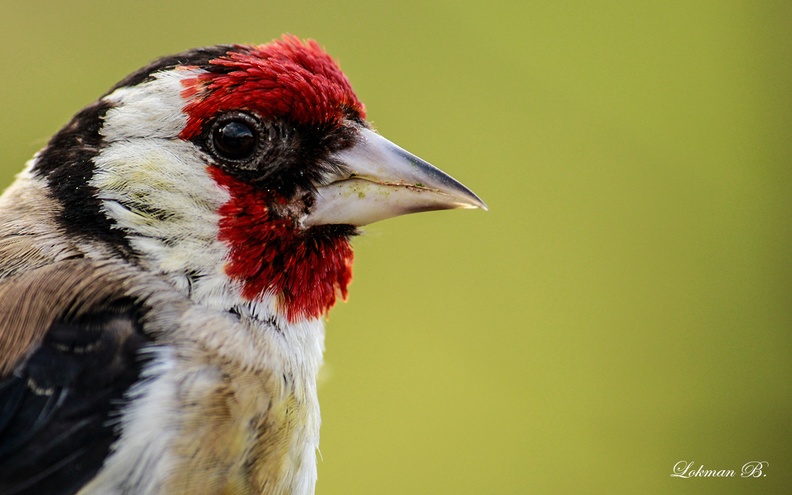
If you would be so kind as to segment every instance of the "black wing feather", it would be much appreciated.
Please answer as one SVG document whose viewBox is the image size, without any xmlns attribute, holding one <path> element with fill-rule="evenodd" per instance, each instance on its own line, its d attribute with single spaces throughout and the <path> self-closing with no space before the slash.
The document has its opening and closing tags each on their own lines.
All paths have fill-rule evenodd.
<svg viewBox="0 0 792 495">
<path fill-rule="evenodd" d="M 131 303 L 121 301 L 73 321 L 56 321 L 50 328 L 41 344 L 13 374 L 0 382 L 0 493 L 4 495 L 61 495 L 74 494 L 99 471 L 119 433 L 115 425 L 127 391 L 139 379 L 144 363 L 139 350 L 150 341 L 141 329 L 136 308 Z"/>
</svg>

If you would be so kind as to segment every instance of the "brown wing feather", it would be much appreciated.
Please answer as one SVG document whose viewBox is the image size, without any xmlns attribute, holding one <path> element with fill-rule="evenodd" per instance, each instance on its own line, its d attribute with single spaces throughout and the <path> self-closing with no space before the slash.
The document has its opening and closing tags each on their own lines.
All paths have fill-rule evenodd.
<svg viewBox="0 0 792 495">
<path fill-rule="evenodd" d="M 129 295 L 127 283 L 135 271 L 118 263 L 101 264 L 82 259 L 71 259 L 12 276 L 0 281 L 0 494 L 19 495 L 49 494 L 56 495 L 72 495 L 98 472 L 119 434 L 114 425 L 125 403 L 128 391 L 139 379 L 147 360 L 142 350 L 153 343 L 143 330 L 141 319 L 148 310 L 141 303 L 141 298 Z"/>
<path fill-rule="evenodd" d="M 109 301 L 122 295 L 123 280 L 115 276 L 111 266 L 99 265 L 83 259 L 64 261 L 19 274 L 0 281 L 0 378 L 8 376 L 17 366 L 41 341 L 47 331 L 57 319 L 74 319 L 87 311 L 94 310 Z"/>
</svg>

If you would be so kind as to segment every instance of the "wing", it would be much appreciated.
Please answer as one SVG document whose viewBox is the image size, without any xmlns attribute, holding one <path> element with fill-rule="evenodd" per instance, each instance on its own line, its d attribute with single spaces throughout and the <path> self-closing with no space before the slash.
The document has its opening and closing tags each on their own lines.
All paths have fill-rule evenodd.
<svg viewBox="0 0 792 495">
<path fill-rule="evenodd" d="M 113 270 L 74 260 L 36 270 L 2 283 L 0 287 L 0 494 L 74 494 L 97 473 L 118 435 L 114 423 L 124 402 L 125 393 L 138 380 L 144 363 L 140 351 L 149 341 L 141 329 L 139 305 L 125 294 L 123 281 L 113 276 Z"/>
</svg>

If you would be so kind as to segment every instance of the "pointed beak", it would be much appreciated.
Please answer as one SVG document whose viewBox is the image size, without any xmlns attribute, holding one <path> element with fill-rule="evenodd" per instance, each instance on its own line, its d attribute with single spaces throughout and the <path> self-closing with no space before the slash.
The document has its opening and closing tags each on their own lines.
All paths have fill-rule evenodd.
<svg viewBox="0 0 792 495">
<path fill-rule="evenodd" d="M 302 221 L 306 227 L 330 224 L 343 224 L 361 226 L 385 219 L 406 214 L 427 211 L 463 208 L 479 208 L 487 210 L 485 203 L 473 192 L 447 174 L 369 129 L 360 128 L 358 142 L 351 147 L 336 154 L 333 159 L 345 165 L 345 174 L 318 189 L 314 204 L 310 212 Z"/>
</svg>

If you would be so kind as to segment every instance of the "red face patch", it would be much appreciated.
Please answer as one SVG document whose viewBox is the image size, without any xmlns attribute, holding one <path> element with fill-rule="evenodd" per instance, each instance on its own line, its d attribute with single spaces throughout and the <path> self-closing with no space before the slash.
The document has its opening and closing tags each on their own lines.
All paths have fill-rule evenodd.
<svg viewBox="0 0 792 495">
<path fill-rule="evenodd" d="M 224 56 L 210 62 L 218 71 L 210 72 L 185 80 L 182 95 L 189 102 L 184 109 L 189 121 L 181 134 L 181 139 L 190 139 L 200 134 L 203 124 L 219 112 L 234 110 L 245 110 L 257 112 L 263 119 L 284 117 L 297 124 L 323 124 L 337 122 L 350 114 L 361 119 L 365 118 L 364 107 L 355 94 L 348 80 L 334 60 L 313 40 L 304 42 L 293 36 L 286 35 L 281 39 L 268 44 L 256 46 L 237 45 Z"/>
<path fill-rule="evenodd" d="M 273 217 L 270 212 L 267 193 L 231 176 L 215 166 L 209 166 L 208 171 L 218 184 L 229 191 L 231 198 L 220 209 L 219 239 L 231 247 L 225 273 L 243 284 L 242 296 L 249 300 L 255 300 L 268 292 L 278 297 L 279 306 L 289 321 L 319 317 L 333 306 L 339 296 L 346 300 L 352 275 L 353 252 L 347 237 L 315 237 L 308 231 L 301 231 L 294 226 L 291 219 Z"/>
<path fill-rule="evenodd" d="M 230 278 L 241 281 L 243 298 L 254 301 L 269 293 L 277 297 L 279 308 L 290 321 L 319 317 L 330 309 L 339 297 L 347 298 L 347 285 L 351 282 L 353 254 L 347 235 L 328 235 L 326 231 L 299 228 L 292 219 L 271 211 L 270 205 L 279 205 L 291 200 L 273 191 L 253 186 L 210 164 L 209 173 L 219 185 L 230 192 L 230 200 L 220 208 L 219 239 L 230 248 L 225 270 Z M 340 124 L 344 118 L 365 118 L 364 107 L 354 93 L 349 82 L 334 60 L 313 41 L 303 41 L 288 35 L 269 44 L 257 46 L 236 45 L 224 55 L 211 60 L 203 73 L 183 81 L 182 97 L 188 102 L 183 109 L 188 122 L 179 136 L 186 141 L 200 135 L 206 123 L 222 112 L 241 111 L 255 113 L 262 119 L 282 119 L 295 125 L 317 125 Z"/>
<path fill-rule="evenodd" d="M 230 200 L 220 208 L 219 239 L 229 246 L 229 254 L 225 270 L 230 278 L 243 282 L 242 296 L 248 300 L 257 300 L 267 293 L 276 296 L 281 310 L 289 321 L 319 317 L 330 309 L 339 297 L 346 298 L 348 285 L 351 280 L 353 253 L 347 236 L 318 235 L 316 231 L 299 229 L 291 218 L 284 218 L 270 211 L 270 205 L 290 200 L 272 191 L 259 189 L 210 164 L 208 171 L 215 181 L 230 192 Z M 269 44 L 257 46 L 235 46 L 223 56 L 210 61 L 206 72 L 184 81 L 182 95 L 188 102 L 184 108 L 188 122 L 179 137 L 186 140 L 199 136 L 205 124 L 221 112 L 240 111 L 255 112 L 262 119 L 283 119 L 298 125 L 323 125 L 339 123 L 346 118 L 365 118 L 364 107 L 354 93 L 349 82 L 333 59 L 313 41 L 303 42 L 292 35 Z"/>
</svg>

